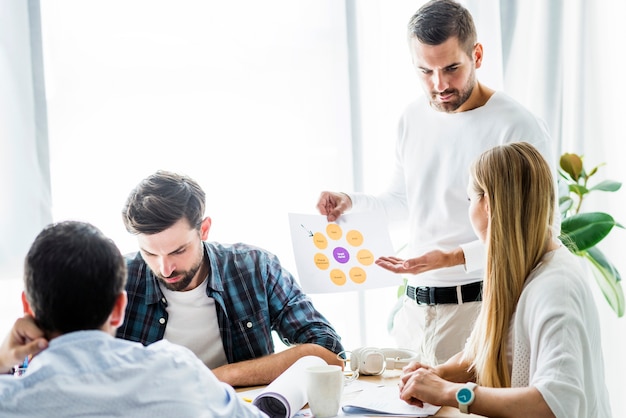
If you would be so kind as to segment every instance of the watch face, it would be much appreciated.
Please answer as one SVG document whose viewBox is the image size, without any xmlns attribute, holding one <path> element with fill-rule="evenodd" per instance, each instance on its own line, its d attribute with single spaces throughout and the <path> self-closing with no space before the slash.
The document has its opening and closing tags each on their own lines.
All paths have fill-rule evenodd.
<svg viewBox="0 0 626 418">
<path fill-rule="evenodd" d="M 471 400 L 473 393 L 470 389 L 466 388 L 462 388 L 458 391 L 457 395 L 457 399 L 459 403 L 465 404 L 469 402 Z"/>
</svg>

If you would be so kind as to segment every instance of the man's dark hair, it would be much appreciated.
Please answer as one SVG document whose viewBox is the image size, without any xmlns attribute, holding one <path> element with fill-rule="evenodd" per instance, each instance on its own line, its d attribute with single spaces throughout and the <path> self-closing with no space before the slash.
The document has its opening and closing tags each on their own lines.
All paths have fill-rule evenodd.
<svg viewBox="0 0 626 418">
<path fill-rule="evenodd" d="M 205 193 L 196 181 L 186 176 L 166 171 L 157 171 L 156 173 L 141 181 L 130 194 L 122 211 L 124 224 L 128 232 L 135 234 L 146 234 L 150 235 L 164 231 L 183 218 L 187 220 L 192 228 L 199 228 L 204 217 L 205 207 Z"/>
<path fill-rule="evenodd" d="M 477 34 L 473 19 L 469 11 L 455 0 L 431 0 L 423 5 L 411 18 L 408 25 L 408 36 L 416 37 L 421 43 L 429 45 L 439 45 L 446 41 L 452 37 L 457 37 L 461 46 L 466 53 L 471 57 L 475 43 L 477 42 Z"/>
<path fill-rule="evenodd" d="M 109 318 L 117 298 L 124 290 L 126 279 L 126 264 L 117 246 L 96 227 L 87 223 L 74 221 L 66 221 L 47 226 L 40 232 L 31 246 L 25 260 L 24 271 L 24 291 L 37 322 L 44 332 L 68 333 L 73 331 L 99 329 Z"/>
</svg>

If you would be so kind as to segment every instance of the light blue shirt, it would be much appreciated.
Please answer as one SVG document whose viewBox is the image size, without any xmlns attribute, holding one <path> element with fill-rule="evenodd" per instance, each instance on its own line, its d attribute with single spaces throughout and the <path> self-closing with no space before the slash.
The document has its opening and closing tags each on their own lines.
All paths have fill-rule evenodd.
<svg viewBox="0 0 626 418">
<path fill-rule="evenodd" d="M 32 360 L 25 374 L 21 377 L 0 375 L 0 416 L 4 418 L 13 417 L 104 417 L 121 416 L 144 417 L 267 417 L 264 413 L 241 400 L 232 387 L 219 381 L 211 371 L 188 349 L 163 340 L 144 348 L 142 344 L 115 338 L 103 331 L 80 331 L 63 335 L 50 341 L 49 347 Z"/>
</svg>

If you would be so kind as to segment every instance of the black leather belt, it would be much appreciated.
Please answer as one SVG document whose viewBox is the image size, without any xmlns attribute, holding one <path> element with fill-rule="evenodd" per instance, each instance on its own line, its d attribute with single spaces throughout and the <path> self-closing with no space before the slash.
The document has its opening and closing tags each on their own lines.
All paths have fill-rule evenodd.
<svg viewBox="0 0 626 418">
<path fill-rule="evenodd" d="M 447 287 L 418 287 L 406 286 L 406 295 L 420 305 L 455 304 L 459 303 L 457 296 L 457 286 Z M 462 299 L 461 303 L 478 301 L 482 301 L 482 281 L 472 283 L 460 286 Z"/>
</svg>

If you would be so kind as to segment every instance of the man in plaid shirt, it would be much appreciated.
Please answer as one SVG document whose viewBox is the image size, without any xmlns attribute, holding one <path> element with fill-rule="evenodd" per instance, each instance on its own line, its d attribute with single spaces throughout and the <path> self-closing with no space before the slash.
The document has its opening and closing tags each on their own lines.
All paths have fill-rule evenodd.
<svg viewBox="0 0 626 418">
<path fill-rule="evenodd" d="M 268 384 L 302 356 L 318 355 L 330 364 L 344 365 L 338 354 L 343 351 L 339 336 L 325 317 L 318 312 L 290 273 L 282 267 L 276 256 L 260 248 L 242 243 L 227 245 L 206 241 L 212 220 L 205 216 L 205 193 L 192 178 L 174 173 L 158 171 L 141 182 L 130 194 L 123 210 L 123 219 L 127 230 L 138 237 L 139 252 L 127 256 L 128 276 L 127 286 L 128 300 L 125 323 L 119 328 L 116 336 L 148 344 L 163 339 L 188 347 L 212 370 L 219 379 L 234 386 L 247 386 Z M 271 331 L 276 332 L 289 348 L 278 353 L 274 352 Z"/>
</svg>

